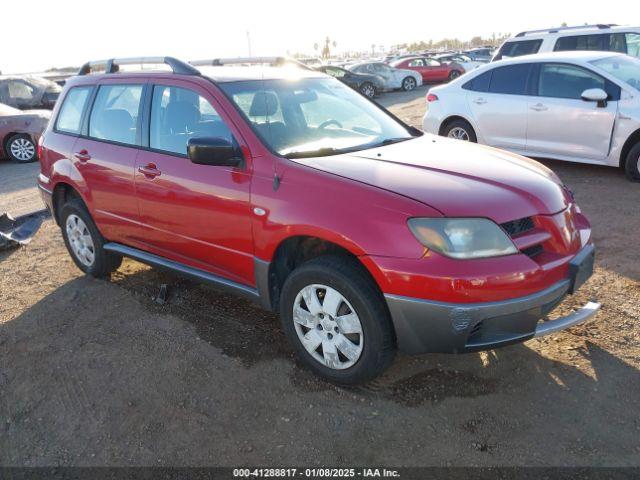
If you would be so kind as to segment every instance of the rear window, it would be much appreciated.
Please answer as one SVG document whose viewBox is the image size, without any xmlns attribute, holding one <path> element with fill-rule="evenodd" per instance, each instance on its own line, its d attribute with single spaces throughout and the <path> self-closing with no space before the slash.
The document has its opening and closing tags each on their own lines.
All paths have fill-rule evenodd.
<svg viewBox="0 0 640 480">
<path fill-rule="evenodd" d="M 527 83 L 531 66 L 530 64 L 517 64 L 496 68 L 492 70 L 491 79 L 488 92 L 493 93 L 519 95 L 526 95 Z"/>
<path fill-rule="evenodd" d="M 81 129 L 82 115 L 91 91 L 92 87 L 76 87 L 69 90 L 65 97 L 58 116 L 56 124 L 56 130 L 66 133 L 75 134 L 79 134 Z"/>
<path fill-rule="evenodd" d="M 542 43 L 541 39 L 536 40 L 514 41 L 504 43 L 495 57 L 494 60 L 499 60 L 505 58 L 510 58 L 525 55 L 534 54 L 538 52 Z"/>
<path fill-rule="evenodd" d="M 132 145 L 136 144 L 136 131 L 143 85 L 104 85 L 99 88 L 90 117 L 89 126 L 89 136 L 97 139 Z"/>
</svg>

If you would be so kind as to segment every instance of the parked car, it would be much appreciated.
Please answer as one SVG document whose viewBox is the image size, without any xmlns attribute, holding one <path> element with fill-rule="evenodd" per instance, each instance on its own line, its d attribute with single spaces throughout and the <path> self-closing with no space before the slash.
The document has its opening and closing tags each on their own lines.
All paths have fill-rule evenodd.
<svg viewBox="0 0 640 480">
<path fill-rule="evenodd" d="M 392 63 L 391 66 L 395 68 L 414 71 L 420 74 L 422 79 L 423 83 L 450 81 L 465 73 L 465 69 L 461 66 L 454 62 L 445 63 L 432 58 L 420 57 L 413 57 Z"/>
<path fill-rule="evenodd" d="M 109 276 L 125 255 L 237 293 L 280 313 L 283 329 L 301 360 L 320 376 L 342 384 L 360 383 L 376 376 L 390 364 L 397 349 L 410 353 L 475 351 L 510 344 L 563 329 L 593 316 L 600 305 L 591 302 L 569 316 L 539 323 L 567 294 L 575 292 L 592 273 L 594 248 L 589 224 L 569 192 L 551 171 L 529 159 L 449 139 L 436 139 L 408 126 L 340 82 L 319 72 L 265 68 L 194 67 L 169 57 L 164 59 L 174 72 L 115 73 L 124 60 L 87 65 L 66 84 L 63 97 L 43 138 L 39 188 L 58 225 L 71 256 L 80 270 L 98 277 Z M 107 74 L 87 74 L 104 65 Z"/>
<path fill-rule="evenodd" d="M 315 67 L 315 69 L 336 78 L 369 98 L 373 98 L 385 89 L 385 83 L 383 78 L 379 76 L 371 74 L 363 74 L 352 72 L 342 67 L 325 65 L 323 66 Z"/>
<path fill-rule="evenodd" d="M 623 167 L 629 179 L 640 181 L 640 60 L 626 55 L 607 52 L 558 52 L 526 56 L 489 64 L 446 86 L 431 89 L 427 95 L 428 107 L 423 123 L 425 131 L 506 149 L 528 156 Z"/>
<path fill-rule="evenodd" d="M 0 78 L 0 103 L 14 107 L 21 110 L 28 109 L 52 109 L 61 91 L 61 87 L 53 82 L 42 78 L 30 76 L 6 76 Z"/>
<path fill-rule="evenodd" d="M 396 68 L 381 62 L 363 62 L 346 67 L 354 73 L 375 75 L 381 77 L 384 81 L 384 91 L 388 91 L 392 90 L 401 89 L 405 91 L 410 91 L 414 89 L 418 86 L 422 85 L 422 76 L 418 73 L 411 70 Z"/>
<path fill-rule="evenodd" d="M 487 62 L 491 61 L 494 54 L 493 49 L 488 47 L 481 47 L 479 48 L 475 48 L 463 51 L 462 53 L 470 57 L 472 60 L 486 63 Z"/>
<path fill-rule="evenodd" d="M 484 62 L 472 60 L 472 58 L 464 54 L 445 54 L 433 56 L 433 59 L 437 61 L 445 64 L 454 63 L 462 67 L 465 72 L 472 70 L 488 62 Z"/>
<path fill-rule="evenodd" d="M 555 51 L 576 51 L 580 50 L 599 51 L 609 51 L 623 53 L 636 57 L 640 57 L 640 27 L 617 26 L 610 24 L 591 25 L 546 29 L 521 32 L 504 42 L 494 56 L 494 61 L 518 56 Z"/>
<path fill-rule="evenodd" d="M 23 163 L 31 162 L 37 160 L 37 143 L 49 120 L 51 112 L 47 110 L 38 111 L 40 110 L 22 111 L 17 109 L 0 103 L 0 152 L 0 156 L 4 156 L 16 162 Z"/>
</svg>

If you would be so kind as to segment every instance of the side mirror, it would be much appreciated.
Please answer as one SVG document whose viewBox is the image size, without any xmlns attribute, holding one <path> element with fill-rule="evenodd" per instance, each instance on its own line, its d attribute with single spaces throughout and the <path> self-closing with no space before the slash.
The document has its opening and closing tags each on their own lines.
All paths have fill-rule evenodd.
<svg viewBox="0 0 640 480">
<path fill-rule="evenodd" d="M 193 163 L 205 165 L 234 167 L 242 164 L 243 159 L 241 154 L 237 148 L 229 141 L 225 139 L 217 137 L 200 137 L 189 139 L 187 146 L 188 157 Z"/>
<path fill-rule="evenodd" d="M 588 101 L 597 102 L 598 107 L 602 108 L 606 107 L 607 103 L 608 95 L 605 91 L 599 88 L 586 89 L 581 95 L 581 97 L 584 101 Z"/>
</svg>

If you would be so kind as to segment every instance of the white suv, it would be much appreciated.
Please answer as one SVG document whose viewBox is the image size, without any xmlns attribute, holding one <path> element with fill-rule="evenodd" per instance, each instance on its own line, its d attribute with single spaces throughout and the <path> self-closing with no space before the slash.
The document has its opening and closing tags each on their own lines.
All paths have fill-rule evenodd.
<svg viewBox="0 0 640 480">
<path fill-rule="evenodd" d="M 611 52 L 558 52 L 525 56 L 488 64 L 470 72 L 448 84 L 430 89 L 427 95 L 427 110 L 423 120 L 423 127 L 426 132 L 480 143 L 509 150 L 527 156 L 624 167 L 629 180 L 640 181 L 640 59 Z"/>
<path fill-rule="evenodd" d="M 580 50 L 595 51 L 609 51 L 623 53 L 640 58 L 640 27 L 619 26 L 610 24 L 599 24 L 571 27 L 565 27 L 521 32 L 515 36 L 505 41 L 493 57 L 493 61 L 525 55 L 556 51 L 576 51 Z"/>
</svg>

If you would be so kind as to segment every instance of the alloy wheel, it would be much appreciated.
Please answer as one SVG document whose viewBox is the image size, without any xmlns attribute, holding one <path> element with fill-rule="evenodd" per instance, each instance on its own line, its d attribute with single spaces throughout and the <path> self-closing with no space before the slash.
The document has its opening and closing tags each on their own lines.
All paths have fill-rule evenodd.
<svg viewBox="0 0 640 480">
<path fill-rule="evenodd" d="M 370 98 L 373 98 L 375 94 L 375 89 L 372 85 L 368 84 L 365 84 L 361 89 L 361 93 Z"/>
<path fill-rule="evenodd" d="M 22 162 L 26 162 L 32 160 L 34 157 L 36 152 L 35 145 L 29 140 L 21 137 L 13 140 L 11 143 L 9 148 L 11 153 L 14 158 Z"/>
<path fill-rule="evenodd" d="M 469 135 L 467 131 L 463 128 L 459 127 L 453 127 L 449 132 L 447 136 L 450 138 L 452 138 L 465 141 L 469 141 Z"/>
<path fill-rule="evenodd" d="M 84 221 L 78 216 L 74 214 L 70 214 L 67 218 L 65 227 L 69 244 L 75 256 L 81 263 L 87 267 L 90 267 L 95 262 L 95 247 L 90 233 Z"/>
<path fill-rule="evenodd" d="M 410 77 L 406 79 L 405 80 L 404 82 L 405 86 L 404 87 L 406 91 L 410 91 L 414 89 L 416 86 L 416 82 L 414 78 Z"/>
<path fill-rule="evenodd" d="M 331 369 L 344 370 L 354 365 L 362 355 L 364 340 L 362 325 L 356 311 L 343 295 L 336 290 L 328 286 L 319 284 L 305 286 L 297 295 L 293 307 L 293 319 L 297 335 L 304 348 L 317 362 Z"/>
</svg>

